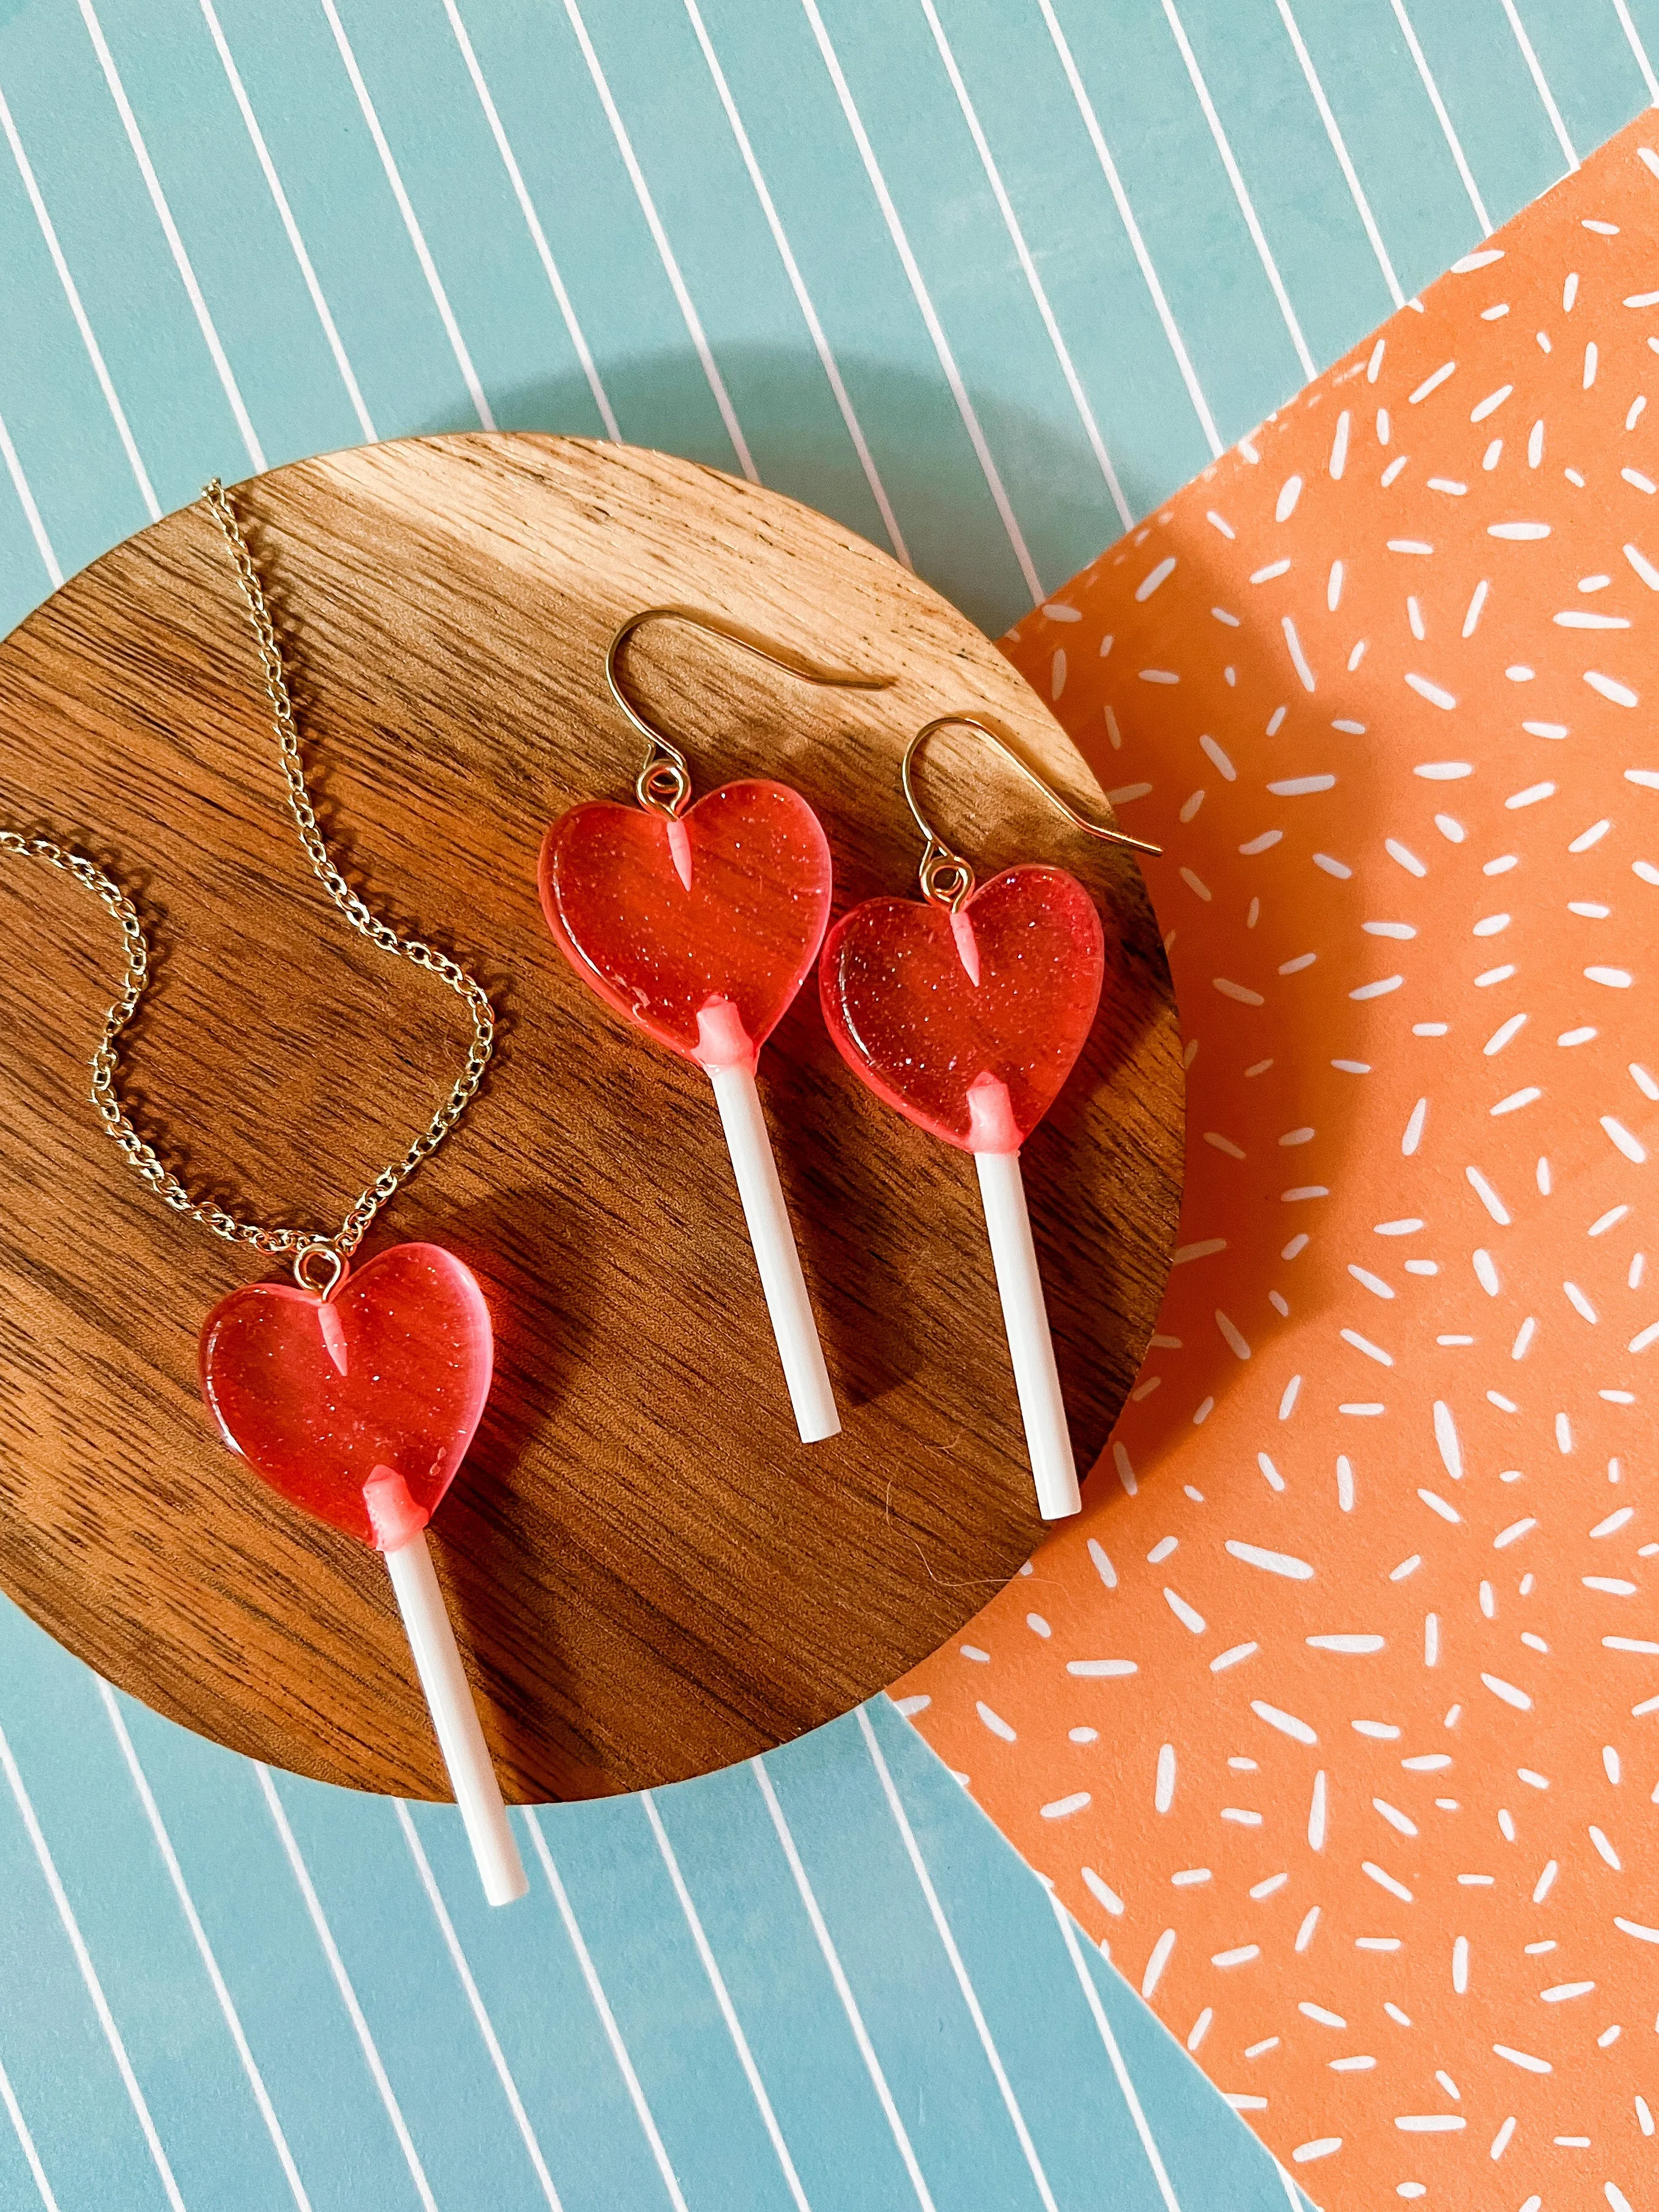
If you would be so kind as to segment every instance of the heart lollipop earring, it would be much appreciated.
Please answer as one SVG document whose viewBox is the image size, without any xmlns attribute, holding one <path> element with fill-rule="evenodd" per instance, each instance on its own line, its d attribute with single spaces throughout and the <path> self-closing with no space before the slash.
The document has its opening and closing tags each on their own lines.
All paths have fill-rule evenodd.
<svg viewBox="0 0 1659 2212">
<path fill-rule="evenodd" d="M 972 714 L 947 714 L 930 722 L 910 739 L 900 767 L 902 793 L 926 843 L 918 876 L 923 899 L 875 898 L 852 909 L 828 935 L 820 967 L 822 1001 L 830 1034 L 852 1070 L 878 1097 L 928 1133 L 974 1154 L 1039 1509 L 1046 1520 L 1078 1512 L 1080 1495 L 1021 1176 L 1019 1149 L 1057 1097 L 1091 1030 L 1103 984 L 1103 927 L 1091 898 L 1073 876 L 1053 866 L 1010 867 L 978 888 L 971 866 L 933 830 L 915 795 L 913 767 L 929 738 L 947 726 L 973 729 L 1035 785 L 1077 830 L 1102 841 L 1156 855 L 1161 849 L 1081 817 L 1000 737 Z"/>
<path fill-rule="evenodd" d="M 647 623 L 672 619 L 720 638 L 809 684 L 862 690 L 883 689 L 891 680 L 830 670 L 750 640 L 720 619 L 672 605 L 644 610 L 622 623 L 609 645 L 605 670 L 614 700 L 648 745 L 635 787 L 637 806 L 594 799 L 577 804 L 548 828 L 541 849 L 538 882 L 547 926 L 579 976 L 613 1009 L 710 1077 L 799 1431 L 805 1443 L 836 1435 L 839 1419 L 755 1081 L 758 1051 L 796 996 L 818 952 L 830 914 L 832 874 L 830 851 L 819 819 L 798 792 L 759 778 L 724 784 L 691 805 L 691 775 L 685 756 L 626 696 L 617 666 L 623 647 Z"/>
</svg>

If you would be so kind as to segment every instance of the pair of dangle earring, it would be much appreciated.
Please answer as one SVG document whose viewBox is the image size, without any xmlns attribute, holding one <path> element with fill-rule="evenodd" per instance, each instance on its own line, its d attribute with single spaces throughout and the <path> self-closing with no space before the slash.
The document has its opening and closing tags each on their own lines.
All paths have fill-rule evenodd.
<svg viewBox="0 0 1659 2212">
<path fill-rule="evenodd" d="M 833 1437 L 841 1425 L 756 1083 L 757 1054 L 811 972 L 830 919 L 833 873 L 830 849 L 819 818 L 799 793 L 767 778 L 731 781 L 691 804 L 692 781 L 685 756 L 630 700 L 621 680 L 619 661 L 626 644 L 647 623 L 673 620 L 726 641 L 809 684 L 859 690 L 883 689 L 891 679 L 831 670 L 752 641 L 739 630 L 694 609 L 668 605 L 637 612 L 617 629 L 606 652 L 605 673 L 614 700 L 649 748 L 635 782 L 636 806 L 595 799 L 574 805 L 546 830 L 539 860 L 540 899 L 550 933 L 578 975 L 603 1000 L 663 1046 L 702 1067 L 712 1085 L 799 1432 L 806 1443 Z"/>
<path fill-rule="evenodd" d="M 1039 1510 L 1045 1519 L 1064 1518 L 1080 1509 L 1078 1480 L 1024 1189 L 1019 1150 L 1057 1097 L 1092 1030 L 1104 979 L 1104 934 L 1094 902 L 1077 878 L 1059 866 L 1028 864 L 1008 868 L 978 887 L 970 863 L 938 836 L 915 796 L 914 767 L 930 738 L 949 727 L 970 728 L 1017 769 L 1081 832 L 1101 842 L 1155 855 L 1162 849 L 1079 815 L 995 732 L 973 714 L 937 717 L 912 737 L 901 763 L 902 793 L 926 843 L 918 874 L 922 899 L 876 897 L 852 909 L 827 937 L 819 971 L 826 1026 L 849 1067 L 877 1096 L 927 1133 L 974 1155 Z"/>
<path fill-rule="evenodd" d="M 827 936 L 833 866 L 822 823 L 800 794 L 767 779 L 728 783 L 693 805 L 685 756 L 629 701 L 618 676 L 621 650 L 645 623 L 666 618 L 701 628 L 811 683 L 874 690 L 890 680 L 828 670 L 759 646 L 738 631 L 686 607 L 644 610 L 617 629 L 606 655 L 606 676 L 619 708 L 648 743 L 632 807 L 596 799 L 578 804 L 548 829 L 539 862 L 542 903 L 550 931 L 578 974 L 607 1003 L 661 1044 L 703 1066 L 714 1087 L 799 1431 L 809 1443 L 836 1434 L 840 1425 L 755 1084 L 756 1057 L 818 957 L 825 1023 L 848 1065 L 882 1099 L 933 1136 L 974 1153 L 1040 1512 L 1053 1520 L 1079 1510 L 1079 1491 L 1020 1172 L 1019 1149 L 1056 1098 L 1091 1031 L 1104 979 L 1104 934 L 1093 902 L 1077 878 L 1054 866 L 1017 866 L 978 887 L 970 864 L 936 834 L 916 798 L 913 770 L 929 738 L 949 726 L 972 729 L 1042 793 L 1078 830 L 1104 842 L 1156 855 L 1161 849 L 1078 814 L 997 732 L 971 714 L 939 716 L 912 737 L 901 763 L 901 790 L 926 843 L 919 872 L 922 899 L 872 899 L 852 910 Z"/>
</svg>

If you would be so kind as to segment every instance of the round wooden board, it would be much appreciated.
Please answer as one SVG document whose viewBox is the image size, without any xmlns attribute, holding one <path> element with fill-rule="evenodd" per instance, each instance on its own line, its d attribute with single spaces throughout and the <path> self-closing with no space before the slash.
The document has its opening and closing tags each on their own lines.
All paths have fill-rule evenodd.
<svg viewBox="0 0 1659 2212">
<path fill-rule="evenodd" d="M 544 824 L 580 796 L 629 796 L 639 750 L 603 687 L 605 643 L 621 617 L 648 604 L 690 601 L 815 659 L 897 678 L 876 694 L 815 690 L 678 626 L 646 631 L 627 661 L 633 692 L 685 737 L 699 787 L 763 772 L 800 787 L 824 819 L 837 860 L 836 906 L 912 885 L 918 849 L 896 789 L 898 752 L 924 718 L 966 707 L 1005 728 L 1084 806 L 1103 805 L 1078 754 L 1000 653 L 945 602 L 866 542 L 782 497 L 665 455 L 539 435 L 403 441 L 283 468 L 237 494 L 283 629 L 314 783 L 337 855 L 376 907 L 470 964 L 495 996 L 502 1036 L 492 1075 L 459 1131 L 392 1206 L 365 1249 L 429 1236 L 460 1253 L 483 1279 L 496 1326 L 496 1383 L 477 1441 L 434 1526 L 434 1553 L 509 1797 L 583 1796 L 681 1778 L 763 1750 L 845 1711 L 936 1649 L 1017 1571 L 1039 1537 L 971 1163 L 878 1107 L 837 1060 L 809 986 L 762 1056 L 761 1080 L 846 1426 L 829 1444 L 797 1443 L 706 1079 L 623 1025 L 577 982 L 541 923 L 534 861 Z M 216 1440 L 197 1393 L 195 1335 L 210 1305 L 262 1264 L 166 1212 L 125 1167 L 86 1104 L 88 1050 L 117 967 L 115 933 L 84 892 L 40 866 L 0 860 L 6 1018 L 0 1028 L 0 1583 L 57 1638 L 154 1708 L 238 1750 L 320 1779 L 422 1797 L 449 1794 L 380 1560 L 270 1494 Z M 425 1120 L 459 1070 L 465 1021 L 448 993 L 348 933 L 305 866 L 283 804 L 265 702 L 223 542 L 200 504 L 147 529 L 77 576 L 0 646 L 0 816 L 94 854 L 138 899 L 159 957 L 130 1057 L 129 1095 L 163 1155 L 241 1213 L 325 1225 Z M 1097 1455 L 1149 1336 L 1174 1243 L 1182 1153 L 1181 1066 L 1167 970 L 1134 864 L 1079 839 L 999 763 L 952 738 L 930 749 L 925 781 L 942 820 L 986 872 L 1022 856 L 1060 860 L 1085 880 L 1108 918 L 1109 979 L 1091 1049 L 1024 1158 L 1079 1464 Z"/>
</svg>

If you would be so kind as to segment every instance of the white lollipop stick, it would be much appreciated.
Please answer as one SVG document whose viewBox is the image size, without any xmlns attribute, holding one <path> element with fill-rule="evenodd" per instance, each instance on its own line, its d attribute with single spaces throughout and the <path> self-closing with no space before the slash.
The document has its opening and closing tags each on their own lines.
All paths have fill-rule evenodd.
<svg viewBox="0 0 1659 2212">
<path fill-rule="evenodd" d="M 699 1044 L 696 1056 L 711 1080 L 800 1439 L 811 1443 L 836 1435 L 841 1425 L 755 1079 L 756 1052 L 732 1000 L 714 997 L 698 1011 Z"/>
<path fill-rule="evenodd" d="M 402 1479 L 391 1470 L 378 1470 L 364 1490 L 376 1528 L 403 1538 L 383 1551 L 442 1755 L 489 1905 L 506 1905 L 526 1894 L 528 1884 L 422 1526 L 404 1535 L 407 1522 L 396 1514 L 398 1504 L 415 1511 Z M 393 1483 L 402 1494 L 400 1500 L 383 1497 Z"/>
<path fill-rule="evenodd" d="M 1008 1342 L 1040 1511 L 1045 1520 L 1060 1519 L 1080 1510 L 1080 1493 L 1024 1194 L 1018 1153 L 978 1153 L 975 1157 Z"/>
<path fill-rule="evenodd" d="M 841 1425 L 757 1086 L 752 1059 L 732 1065 L 708 1066 L 799 1435 L 805 1443 L 824 1440 L 839 1433 Z"/>
<path fill-rule="evenodd" d="M 981 1193 L 1040 1512 L 1045 1520 L 1062 1519 L 1080 1510 L 1079 1489 L 1024 1188 L 1016 1127 L 1005 1085 L 987 1073 L 969 1085 L 969 1103 L 974 1135 L 996 1147 L 975 1151 Z"/>
</svg>

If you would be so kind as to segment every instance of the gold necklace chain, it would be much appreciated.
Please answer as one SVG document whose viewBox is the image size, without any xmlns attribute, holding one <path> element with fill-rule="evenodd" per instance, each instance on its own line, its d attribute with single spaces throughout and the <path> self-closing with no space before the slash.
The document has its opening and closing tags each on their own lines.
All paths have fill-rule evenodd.
<svg viewBox="0 0 1659 2212">
<path fill-rule="evenodd" d="M 257 641 L 291 814 L 311 867 L 349 925 L 380 949 L 435 975 L 459 997 L 471 1018 L 472 1033 L 465 1069 L 425 1129 L 363 1189 L 332 1235 L 241 1219 L 211 1200 L 196 1198 L 136 1128 L 119 1097 L 119 1040 L 137 1012 L 149 975 L 149 949 L 137 910 L 118 882 L 92 860 L 46 838 L 0 827 L 0 850 L 42 862 L 68 875 L 101 902 L 122 933 L 125 966 L 92 1060 L 91 1102 L 104 1129 L 137 1175 L 171 1208 L 225 1239 L 270 1255 L 295 1255 L 295 1276 L 308 1287 L 331 1290 L 378 1212 L 453 1130 L 475 1095 L 491 1058 L 494 1041 L 493 1008 L 483 988 L 459 964 L 419 939 L 405 938 L 376 915 L 335 866 L 323 837 L 306 780 L 300 739 L 275 628 L 255 565 L 228 496 L 216 478 L 204 491 L 207 501 L 228 544 Z M 315 1284 L 308 1272 L 313 1254 L 336 1262 L 332 1282 Z"/>
</svg>

